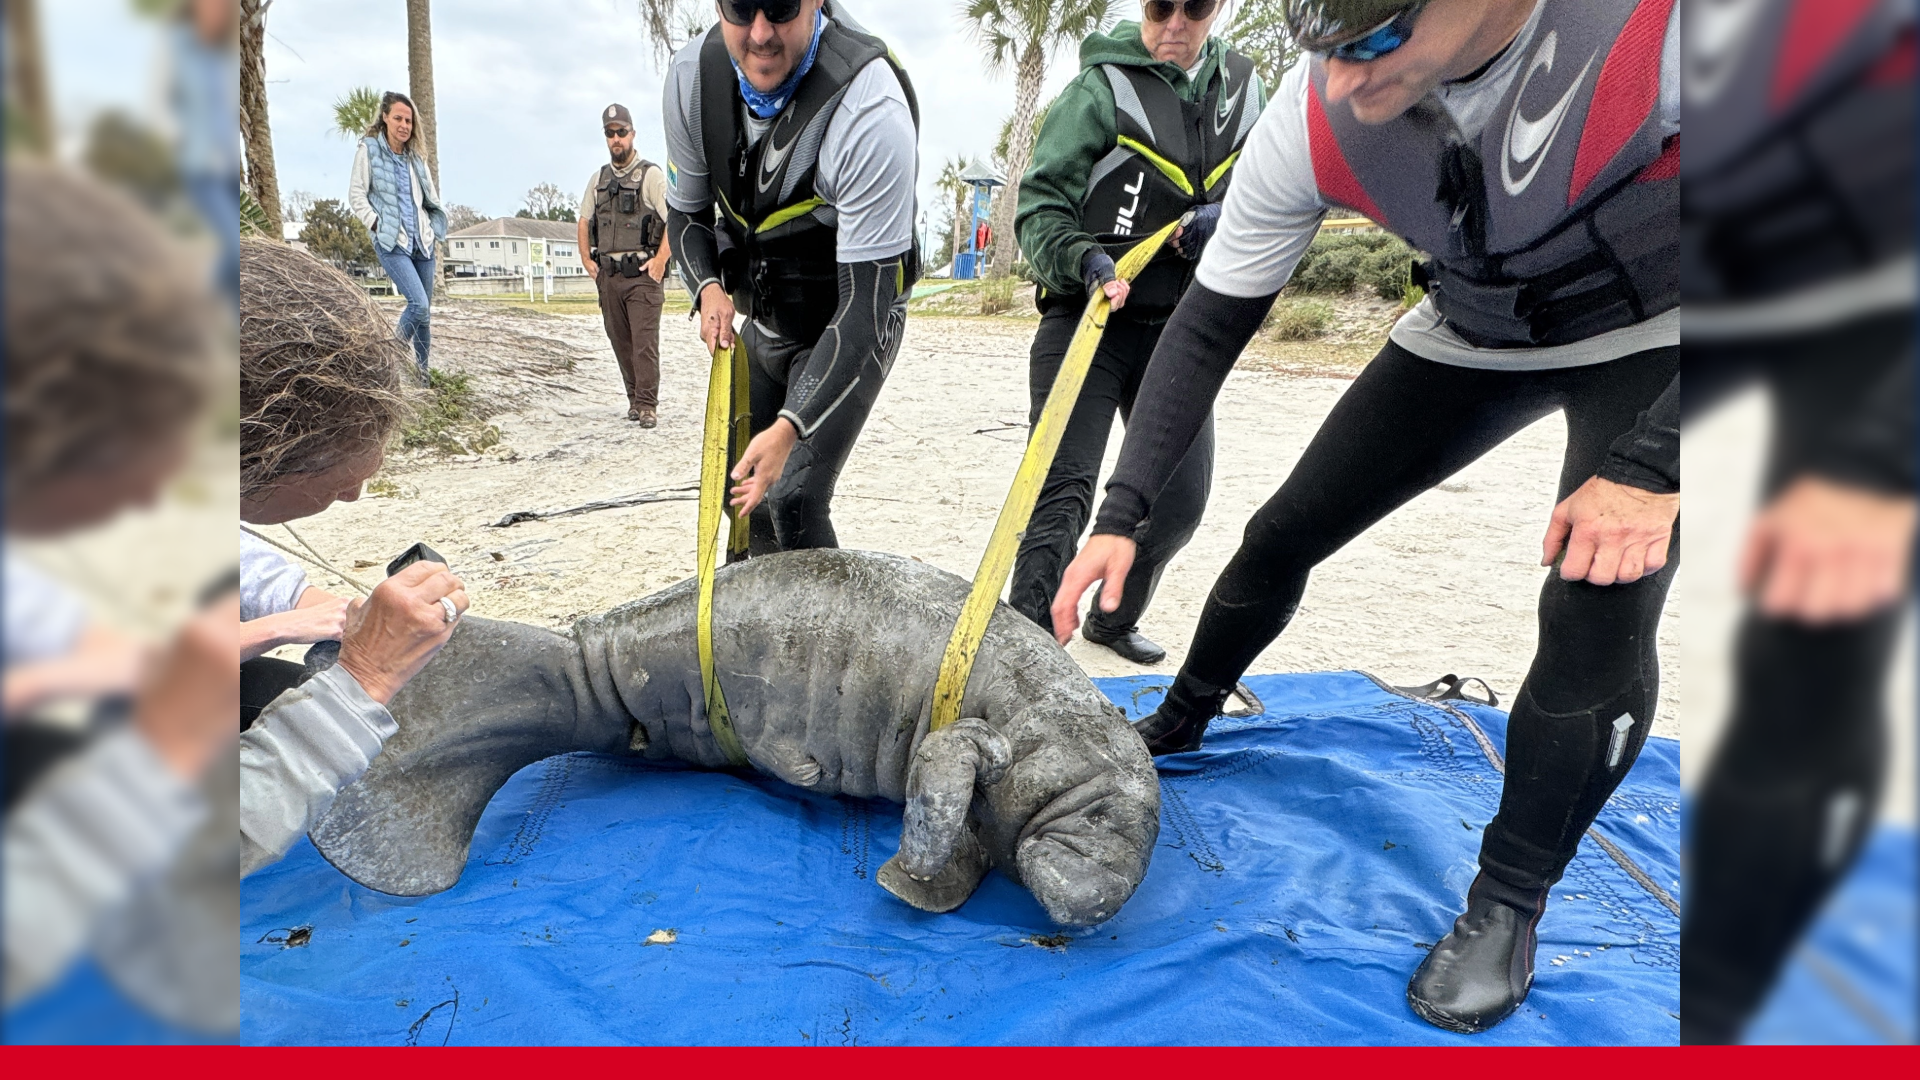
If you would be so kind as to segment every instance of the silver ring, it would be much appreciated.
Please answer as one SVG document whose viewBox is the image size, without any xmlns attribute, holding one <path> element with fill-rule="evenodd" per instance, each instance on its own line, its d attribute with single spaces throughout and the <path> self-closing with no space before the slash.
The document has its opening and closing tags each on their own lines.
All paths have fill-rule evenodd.
<svg viewBox="0 0 1920 1080">
<path fill-rule="evenodd" d="M 443 596 L 438 601 L 443 609 L 445 623 L 451 624 L 457 621 L 461 614 L 450 597 Z"/>
</svg>

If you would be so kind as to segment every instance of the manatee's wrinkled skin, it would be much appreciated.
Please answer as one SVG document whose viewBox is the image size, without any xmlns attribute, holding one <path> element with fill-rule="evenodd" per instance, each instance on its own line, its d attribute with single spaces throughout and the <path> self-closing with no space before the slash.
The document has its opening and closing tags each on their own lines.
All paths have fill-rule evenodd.
<svg viewBox="0 0 1920 1080">
<path fill-rule="evenodd" d="M 933 912 L 957 908 L 995 865 L 1030 890 L 1057 924 L 1087 927 L 1112 917 L 1143 880 L 1158 830 L 1159 792 L 1155 770 L 1141 740 L 1050 636 L 1003 604 L 996 610 L 977 659 L 959 723 L 929 736 L 930 707 L 941 655 L 969 586 L 963 579 L 911 560 L 874 553 L 818 549 L 759 558 L 721 569 L 715 582 L 715 662 L 733 721 L 753 767 L 806 790 L 906 802 L 901 851 L 880 870 L 879 883 L 908 903 Z M 311 837 L 323 855 L 361 885 L 397 895 L 425 895 L 452 887 L 463 871 L 474 826 L 489 799 L 517 769 L 547 756 L 578 750 L 676 759 L 718 769 L 728 764 L 706 723 L 695 639 L 696 589 L 692 580 L 575 625 L 571 636 L 513 623 L 468 618 L 436 659 L 391 704 L 400 729 L 361 779 L 344 790 Z"/>
</svg>

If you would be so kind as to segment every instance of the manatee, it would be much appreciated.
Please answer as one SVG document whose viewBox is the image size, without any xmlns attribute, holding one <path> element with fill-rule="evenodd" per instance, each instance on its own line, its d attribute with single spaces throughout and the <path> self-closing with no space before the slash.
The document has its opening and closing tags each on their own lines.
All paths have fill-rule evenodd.
<svg viewBox="0 0 1920 1080">
<path fill-rule="evenodd" d="M 957 723 L 930 735 L 931 700 L 943 649 L 969 588 L 966 580 L 910 559 L 867 552 L 811 550 L 755 558 L 720 569 L 714 587 L 714 647 L 721 686 L 751 768 L 808 791 L 905 803 L 900 849 L 878 873 L 879 885 L 915 908 L 941 913 L 961 906 L 993 867 L 1025 886 L 1057 925 L 1089 927 L 1112 917 L 1142 882 L 1158 832 L 1159 784 L 1144 742 L 1049 635 L 1002 603 L 989 621 Z M 570 634 L 469 615 L 437 657 L 391 703 L 399 729 L 361 779 L 345 789 L 310 835 L 321 854 L 354 881 L 381 892 L 418 897 L 448 889 L 459 880 L 483 807 L 514 771 L 551 755 L 579 751 L 681 761 L 719 770 L 729 765 L 707 722 L 696 650 L 696 581 L 691 580 L 575 624 Z"/>
</svg>

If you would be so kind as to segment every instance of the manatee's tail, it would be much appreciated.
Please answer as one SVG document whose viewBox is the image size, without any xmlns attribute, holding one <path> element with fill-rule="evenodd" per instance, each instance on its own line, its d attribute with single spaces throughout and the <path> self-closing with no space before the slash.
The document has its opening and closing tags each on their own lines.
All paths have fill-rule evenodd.
<svg viewBox="0 0 1920 1080">
<path fill-rule="evenodd" d="M 475 825 L 492 796 L 516 770 L 549 756 L 580 750 L 619 750 L 621 726 L 594 721 L 575 639 L 524 624 L 468 617 L 436 658 L 396 696 L 390 707 L 400 728 L 361 778 L 343 790 L 310 836 L 320 853 L 355 882 L 389 894 L 421 897 L 455 885 L 465 866 Z"/>
</svg>

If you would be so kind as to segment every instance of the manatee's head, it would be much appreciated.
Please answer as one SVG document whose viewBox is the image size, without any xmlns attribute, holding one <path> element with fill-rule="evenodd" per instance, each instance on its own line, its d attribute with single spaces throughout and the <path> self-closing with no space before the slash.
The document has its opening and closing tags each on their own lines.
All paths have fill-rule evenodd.
<svg viewBox="0 0 1920 1080">
<path fill-rule="evenodd" d="M 1013 748 L 1013 761 L 999 781 L 984 788 L 992 814 L 993 849 L 1011 851 L 1011 865 L 1000 863 L 1029 890 L 1058 925 L 1091 926 L 1113 917 L 1143 881 L 1158 834 L 1160 805 L 1158 779 L 1145 746 L 1117 710 L 1101 702 L 1097 710 L 1045 705 L 1028 709 L 1005 731 Z"/>
</svg>

